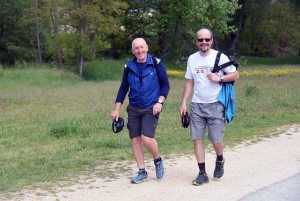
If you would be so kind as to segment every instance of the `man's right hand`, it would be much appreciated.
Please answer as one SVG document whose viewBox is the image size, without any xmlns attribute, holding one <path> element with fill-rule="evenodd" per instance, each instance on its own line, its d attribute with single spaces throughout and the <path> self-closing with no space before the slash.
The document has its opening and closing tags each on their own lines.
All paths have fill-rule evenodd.
<svg viewBox="0 0 300 201">
<path fill-rule="evenodd" d="M 117 122 L 118 121 L 119 113 L 119 112 L 115 110 L 113 111 L 112 111 L 111 115 L 110 115 L 113 121 L 115 118 Z"/>
<path fill-rule="evenodd" d="M 181 118 L 185 113 L 186 115 L 186 112 L 187 108 L 185 103 L 182 103 L 180 107 L 180 112 Z"/>
</svg>

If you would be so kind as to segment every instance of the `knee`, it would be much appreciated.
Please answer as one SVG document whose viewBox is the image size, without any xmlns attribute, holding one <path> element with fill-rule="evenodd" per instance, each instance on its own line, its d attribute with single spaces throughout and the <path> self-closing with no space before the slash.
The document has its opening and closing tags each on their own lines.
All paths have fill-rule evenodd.
<svg viewBox="0 0 300 201">
<path fill-rule="evenodd" d="M 199 146 L 203 146 L 204 144 L 204 140 L 194 140 L 194 144 Z"/>
<path fill-rule="evenodd" d="M 131 139 L 132 145 L 138 145 L 142 143 L 141 137 L 139 136 Z"/>
<path fill-rule="evenodd" d="M 151 144 L 156 142 L 157 141 L 153 138 L 152 138 L 142 135 L 142 137 L 141 138 L 143 143 L 146 144 Z"/>
</svg>

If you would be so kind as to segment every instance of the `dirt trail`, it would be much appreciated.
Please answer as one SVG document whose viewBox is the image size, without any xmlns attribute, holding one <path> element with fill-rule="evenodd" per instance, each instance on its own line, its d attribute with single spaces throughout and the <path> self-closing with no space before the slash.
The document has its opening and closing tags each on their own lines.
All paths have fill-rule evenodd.
<svg viewBox="0 0 300 201">
<path fill-rule="evenodd" d="M 165 158 L 165 177 L 161 180 L 155 179 L 155 171 L 153 166 L 153 162 L 149 159 L 146 165 L 149 176 L 149 181 L 138 185 L 130 184 L 130 178 L 136 175 L 136 164 L 128 165 L 129 171 L 113 173 L 116 179 L 100 179 L 95 176 L 93 178 L 83 179 L 74 185 L 68 186 L 55 186 L 51 191 L 46 191 L 39 189 L 24 190 L 17 193 L 15 198 L 9 200 L 36 201 L 99 201 L 103 200 L 108 201 L 116 201 L 120 200 L 127 201 L 150 201 L 154 200 L 175 201 L 203 200 L 207 201 L 224 200 L 233 201 L 238 200 L 250 193 L 266 186 L 294 175 L 300 172 L 300 125 L 296 125 L 291 127 L 284 133 L 278 136 L 270 138 L 266 138 L 256 144 L 246 143 L 242 144 L 230 149 L 225 149 L 224 155 L 226 159 L 225 168 L 225 174 L 221 180 L 214 180 L 212 176 L 214 168 L 215 155 L 211 153 L 206 153 L 206 169 L 210 179 L 209 183 L 201 186 L 195 186 L 191 185 L 192 180 L 197 176 L 198 169 L 194 155 L 187 155 L 171 158 Z"/>
</svg>

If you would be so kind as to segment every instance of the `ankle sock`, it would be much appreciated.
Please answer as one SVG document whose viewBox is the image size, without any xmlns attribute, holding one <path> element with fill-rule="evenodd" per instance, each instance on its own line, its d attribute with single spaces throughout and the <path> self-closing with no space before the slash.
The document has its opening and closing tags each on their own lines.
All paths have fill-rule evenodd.
<svg viewBox="0 0 300 201">
<path fill-rule="evenodd" d="M 203 163 L 198 163 L 199 171 L 200 175 L 201 173 L 205 174 L 206 173 L 205 166 L 205 162 Z"/>
<path fill-rule="evenodd" d="M 223 155 L 219 155 L 221 156 L 217 155 L 217 161 L 223 161 Z"/>
<path fill-rule="evenodd" d="M 147 171 L 146 173 L 145 168 L 141 169 L 138 170 L 140 171 L 144 174 L 147 174 Z"/>
<path fill-rule="evenodd" d="M 154 163 L 155 162 L 161 161 L 161 157 L 159 155 L 158 159 L 154 159 Z"/>
</svg>

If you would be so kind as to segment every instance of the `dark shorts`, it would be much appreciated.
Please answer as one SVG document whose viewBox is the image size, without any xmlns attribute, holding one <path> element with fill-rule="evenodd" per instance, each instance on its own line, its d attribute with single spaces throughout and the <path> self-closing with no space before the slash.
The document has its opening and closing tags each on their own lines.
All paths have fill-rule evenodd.
<svg viewBox="0 0 300 201">
<path fill-rule="evenodd" d="M 133 106 L 129 105 L 127 106 L 128 120 L 127 127 L 129 131 L 129 135 L 131 139 L 136 137 L 139 136 L 144 135 L 151 138 L 154 138 L 156 128 L 158 124 L 159 116 L 159 114 L 155 115 L 153 115 L 153 108 L 140 108 Z"/>
<path fill-rule="evenodd" d="M 190 119 L 190 131 L 191 131 L 190 135 L 192 140 L 203 140 L 205 135 L 206 125 L 208 128 L 208 139 L 213 143 L 222 143 L 225 129 L 224 107 L 221 102 L 209 103 L 197 103 L 191 102 L 190 106 L 191 110 Z"/>
</svg>

